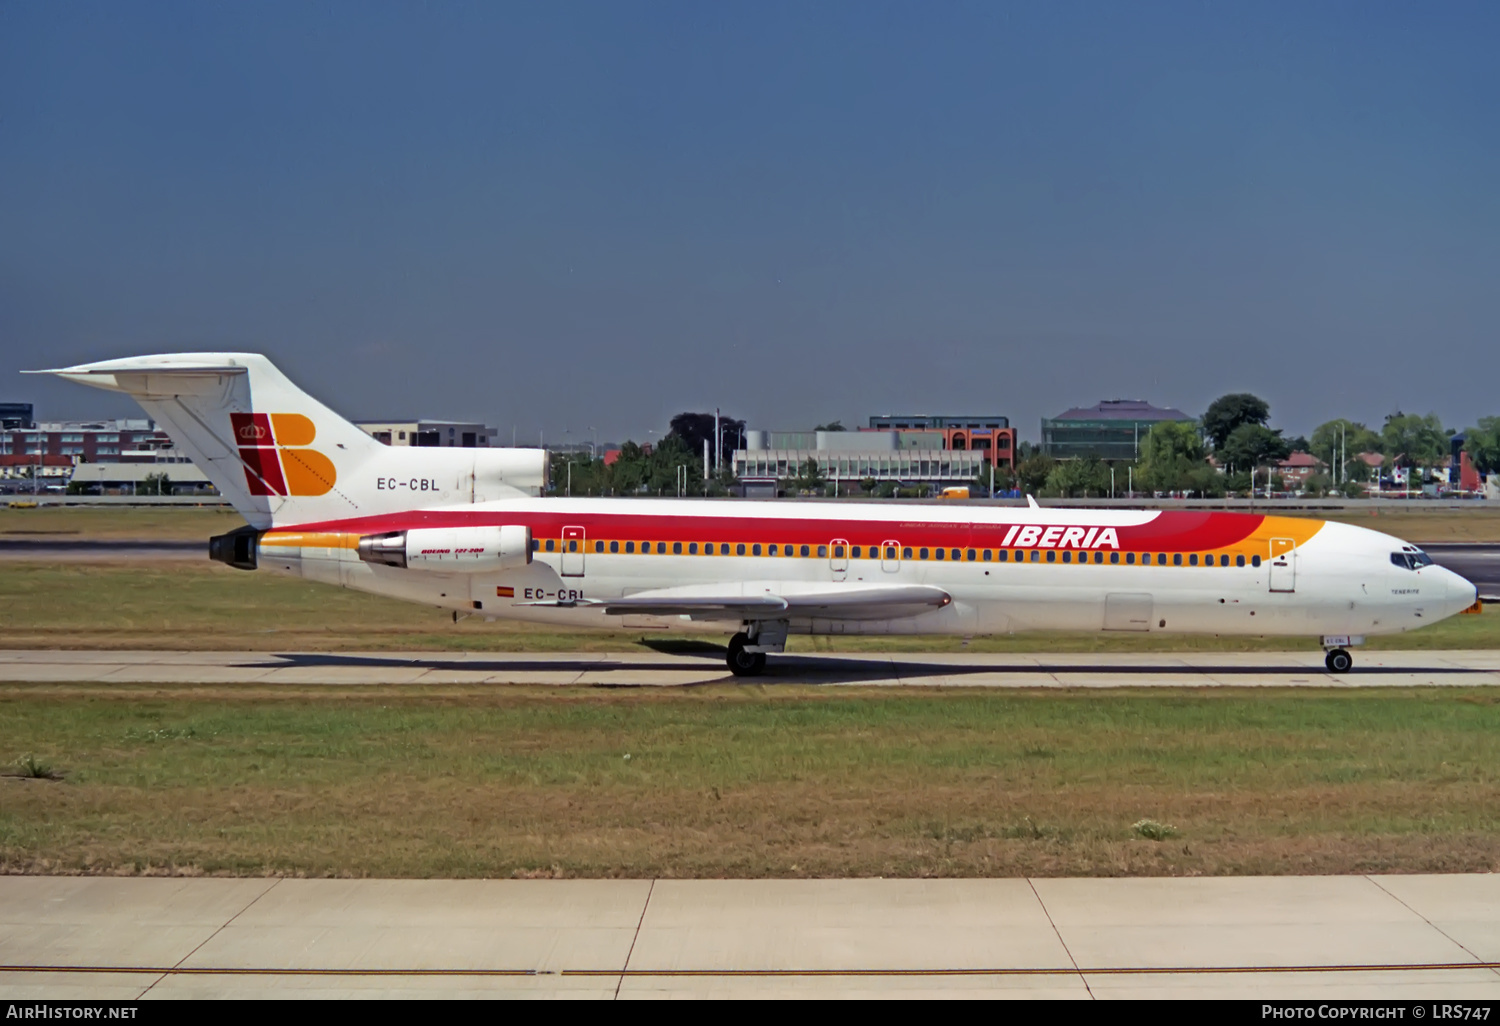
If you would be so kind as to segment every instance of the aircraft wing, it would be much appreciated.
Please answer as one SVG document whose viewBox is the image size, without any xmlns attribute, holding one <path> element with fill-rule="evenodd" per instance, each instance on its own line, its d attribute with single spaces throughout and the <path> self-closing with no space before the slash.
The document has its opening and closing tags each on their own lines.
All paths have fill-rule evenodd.
<svg viewBox="0 0 1500 1026">
<path fill-rule="evenodd" d="M 576 605 L 602 607 L 606 615 L 688 616 L 696 620 L 765 620 L 819 618 L 850 620 L 884 620 L 910 617 L 947 606 L 953 598 L 941 588 L 924 585 L 896 585 L 849 583 L 752 585 L 737 582 L 720 585 L 697 585 L 645 591 L 614 599 L 577 599 Z"/>
</svg>

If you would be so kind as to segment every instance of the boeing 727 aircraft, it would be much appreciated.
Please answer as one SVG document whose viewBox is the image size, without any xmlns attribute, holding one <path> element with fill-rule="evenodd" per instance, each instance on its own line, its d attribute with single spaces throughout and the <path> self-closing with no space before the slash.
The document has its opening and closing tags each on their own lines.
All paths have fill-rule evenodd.
<svg viewBox="0 0 1500 1026">
<path fill-rule="evenodd" d="M 1367 636 L 1413 630 L 1476 606 L 1476 588 L 1405 541 L 1372 530 L 1308 519 L 1233 513 L 736 501 L 544 498 L 548 455 L 541 449 L 406 448 L 383 445 L 297 388 L 262 355 L 194 353 L 119 359 L 42 372 L 133 396 L 244 516 L 249 526 L 210 540 L 211 558 L 245 570 L 265 569 L 456 611 L 571 626 L 692 628 L 731 632 L 727 663 L 736 676 L 757 675 L 793 634 L 852 635 L 992 634 L 1025 630 L 1105 631 L 1318 637 L 1331 673 L 1351 669 L 1349 650 Z"/>
</svg>

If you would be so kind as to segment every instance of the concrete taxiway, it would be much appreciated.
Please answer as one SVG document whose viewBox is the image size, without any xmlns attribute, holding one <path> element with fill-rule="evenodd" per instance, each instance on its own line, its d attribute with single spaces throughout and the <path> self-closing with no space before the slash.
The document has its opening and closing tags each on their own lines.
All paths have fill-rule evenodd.
<svg viewBox="0 0 1500 1026">
<path fill-rule="evenodd" d="M 646 687 L 693 686 L 725 681 L 769 686 L 795 684 L 823 685 L 1042 688 L 1097 687 L 1345 687 L 1500 686 L 1500 650 L 1385 652 L 1357 651 L 1354 671 L 1337 675 L 1326 672 L 1320 652 L 1057 654 L 903 654 L 791 655 L 772 657 L 765 675 L 750 680 L 730 677 L 719 654 L 630 653 L 504 654 L 484 653 L 298 653 L 0 650 L 0 682 L 87 682 L 113 684 L 439 685 L 450 684 Z"/>
<path fill-rule="evenodd" d="M 627 998 L 672 996 L 969 997 L 1076 998 L 1160 997 L 1500 999 L 1500 875 L 1161 879 L 382 881 L 280 879 L 0 878 L 0 998 L 96 998 L 500 996 Z"/>
</svg>

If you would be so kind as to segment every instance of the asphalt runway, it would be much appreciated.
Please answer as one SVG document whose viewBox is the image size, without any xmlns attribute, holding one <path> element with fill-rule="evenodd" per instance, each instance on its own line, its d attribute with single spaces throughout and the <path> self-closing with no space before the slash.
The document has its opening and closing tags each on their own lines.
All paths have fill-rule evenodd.
<svg viewBox="0 0 1500 1026">
<path fill-rule="evenodd" d="M 208 560 L 208 541 L 198 541 L 150 540 L 98 540 L 0 537 L 0 559 L 43 561 L 53 560 L 74 562 L 81 561 L 113 562 L 135 560 Z"/>
<path fill-rule="evenodd" d="M 1495 1000 L 1500 997 L 1500 875 L 1098 879 L 790 880 L 371 880 L 0 877 L 0 996 L 9 999 L 520 997 L 955 997 L 1084 999 L 1154 997 L 1293 999 Z"/>
<path fill-rule="evenodd" d="M 1349 687 L 1500 686 L 1500 650 L 1376 652 L 1355 651 L 1355 669 L 1339 676 L 1326 672 L 1321 652 L 1054 654 L 861 654 L 772 656 L 763 677 L 733 678 L 719 655 L 705 644 L 706 654 L 610 653 L 256 653 L 234 652 L 0 650 L 0 682 L 87 682 L 109 684 L 436 685 L 526 685 L 628 688 L 693 686 L 717 683 L 771 687 L 784 685 L 1041 688 L 1194 687 Z"/>
</svg>

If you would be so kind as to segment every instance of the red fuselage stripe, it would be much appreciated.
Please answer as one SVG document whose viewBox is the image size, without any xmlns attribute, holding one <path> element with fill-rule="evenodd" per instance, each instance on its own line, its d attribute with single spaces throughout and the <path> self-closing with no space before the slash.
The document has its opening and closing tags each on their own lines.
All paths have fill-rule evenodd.
<svg viewBox="0 0 1500 1026">
<path fill-rule="evenodd" d="M 513 525 L 530 527 L 535 538 L 562 538 L 564 528 L 582 527 L 586 541 L 612 540 L 825 545 L 835 540 L 866 546 L 892 541 L 905 546 L 959 548 L 1038 548 L 1038 544 L 1004 544 L 1012 525 L 919 521 L 818 520 L 796 517 L 777 518 L 599 513 L 554 513 L 550 511 L 490 511 L 448 510 L 407 512 L 302 525 L 285 530 L 370 534 L 425 528 L 450 528 Z M 1257 514 L 1164 511 L 1145 524 L 1115 527 L 1120 552 L 1201 552 L 1234 546 L 1252 535 L 1265 519 Z M 1099 548 L 1075 543 L 1042 547 Z"/>
</svg>

